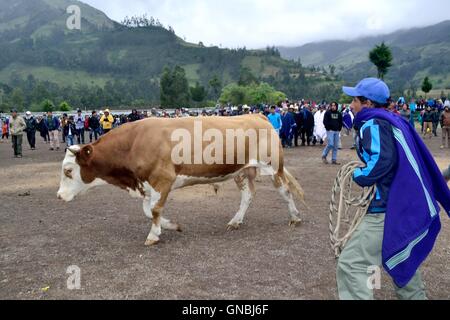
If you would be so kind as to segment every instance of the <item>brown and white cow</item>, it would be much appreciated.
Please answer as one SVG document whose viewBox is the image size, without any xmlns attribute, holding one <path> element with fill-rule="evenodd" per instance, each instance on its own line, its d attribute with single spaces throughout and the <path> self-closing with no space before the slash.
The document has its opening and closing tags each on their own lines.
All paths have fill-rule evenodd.
<svg viewBox="0 0 450 320">
<path fill-rule="evenodd" d="M 260 115 L 249 115 L 238 117 L 216 117 L 161 119 L 152 118 L 124 125 L 103 136 L 95 143 L 84 146 L 73 146 L 67 150 L 62 166 L 60 187 L 57 193 L 58 198 L 70 202 L 77 196 L 96 186 L 111 184 L 129 192 L 132 196 L 142 198 L 144 213 L 152 220 L 152 226 L 145 245 L 152 245 L 158 243 L 161 229 L 181 231 L 178 225 L 162 217 L 162 211 L 171 190 L 199 184 L 214 184 L 234 179 L 241 192 L 241 202 L 240 209 L 228 225 L 228 229 L 237 229 L 242 223 L 255 193 L 254 181 L 257 174 L 257 169 L 272 177 L 274 185 L 288 205 L 291 225 L 295 226 L 302 222 L 293 199 L 293 194 L 303 201 L 303 190 L 295 179 L 284 167 L 282 147 L 279 138 L 266 118 Z M 195 152 L 210 152 L 216 161 L 212 163 L 201 158 Z M 189 148 L 179 151 L 183 134 L 189 135 L 192 140 L 184 141 Z M 215 151 L 211 146 L 214 136 L 217 142 L 217 135 L 222 135 L 223 139 L 222 144 L 215 144 Z M 174 155 L 179 154 L 185 161 L 174 160 Z M 267 157 L 263 156 L 259 149 L 266 149 Z M 259 147 L 257 154 L 251 151 L 252 147 Z M 203 138 L 198 131 L 199 125 L 204 133 Z M 250 136 L 252 131 L 260 132 L 257 136 Z"/>
</svg>

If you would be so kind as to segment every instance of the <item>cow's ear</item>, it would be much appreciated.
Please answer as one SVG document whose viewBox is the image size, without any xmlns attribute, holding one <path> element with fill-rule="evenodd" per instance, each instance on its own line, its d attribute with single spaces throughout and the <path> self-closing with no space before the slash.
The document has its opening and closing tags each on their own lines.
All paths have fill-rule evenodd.
<svg viewBox="0 0 450 320">
<path fill-rule="evenodd" d="M 88 146 L 83 147 L 78 155 L 78 159 L 80 163 L 85 165 L 89 164 L 89 163 L 92 158 L 94 152 L 94 148 L 90 145 L 86 145 Z"/>
</svg>

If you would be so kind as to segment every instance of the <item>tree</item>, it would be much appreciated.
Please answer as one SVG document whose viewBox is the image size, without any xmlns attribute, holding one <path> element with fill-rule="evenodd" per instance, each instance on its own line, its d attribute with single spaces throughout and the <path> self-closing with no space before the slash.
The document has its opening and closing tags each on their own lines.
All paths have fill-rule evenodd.
<svg viewBox="0 0 450 320">
<path fill-rule="evenodd" d="M 282 92 L 276 90 L 268 84 L 263 82 L 259 84 L 253 84 L 249 86 L 239 86 L 238 84 L 234 83 L 227 86 L 223 89 L 219 101 L 222 103 L 230 103 L 234 105 L 238 105 L 247 104 L 256 105 L 261 103 L 276 104 L 286 100 L 286 95 Z"/>
<path fill-rule="evenodd" d="M 59 107 L 60 111 L 67 112 L 72 110 L 71 106 L 65 101 L 64 101 L 60 103 Z"/>
<path fill-rule="evenodd" d="M 268 84 L 263 82 L 258 85 L 252 85 L 247 88 L 247 103 L 254 105 L 263 103 L 272 104 L 277 104 L 281 102 L 286 100 L 286 96 L 283 92 L 277 91 L 272 87 Z"/>
<path fill-rule="evenodd" d="M 222 93 L 219 99 L 220 102 L 224 104 L 226 103 L 230 103 L 233 105 L 241 105 L 245 103 L 246 95 L 246 88 L 235 83 L 233 83 L 223 88 Z"/>
<path fill-rule="evenodd" d="M 45 99 L 41 104 L 41 110 L 45 112 L 54 111 L 54 106 L 53 102 L 48 99 Z"/>
<path fill-rule="evenodd" d="M 426 97 L 428 93 L 432 90 L 433 86 L 429 79 L 429 77 L 425 77 L 425 78 L 422 84 L 422 90 L 425 94 L 425 98 Z"/>
<path fill-rule="evenodd" d="M 255 83 L 257 84 L 258 83 L 258 79 L 254 76 L 249 67 L 241 67 L 240 72 L 240 74 L 238 84 L 241 86 L 245 86 L 250 85 Z"/>
<path fill-rule="evenodd" d="M 190 87 L 190 91 L 192 99 L 195 102 L 199 102 L 197 103 L 203 102 L 207 95 L 207 93 L 204 87 L 202 86 L 197 82 L 195 87 Z"/>
<path fill-rule="evenodd" d="M 15 88 L 12 92 L 11 99 L 11 103 L 12 103 L 14 107 L 18 109 L 18 111 L 23 111 L 24 105 L 24 95 L 23 91 L 19 88 Z"/>
<path fill-rule="evenodd" d="M 222 88 L 222 84 L 220 80 L 217 75 L 216 73 L 211 80 L 210 78 L 209 84 L 208 82 L 210 88 L 211 88 L 214 99 L 217 99 L 219 96 L 220 92 Z"/>
<path fill-rule="evenodd" d="M 378 73 L 378 78 L 382 79 L 383 80 L 385 76 L 388 72 L 388 70 L 392 65 L 393 57 L 391 49 L 383 42 L 381 45 L 378 45 L 370 52 L 369 57 L 371 62 L 377 67 Z"/>
<path fill-rule="evenodd" d="M 186 77 L 185 70 L 179 66 L 175 66 L 173 71 L 166 67 L 165 67 L 161 76 L 160 85 L 160 94 L 161 106 L 166 107 L 178 107 L 189 106 L 190 98 L 190 94 L 189 85 Z"/>
</svg>

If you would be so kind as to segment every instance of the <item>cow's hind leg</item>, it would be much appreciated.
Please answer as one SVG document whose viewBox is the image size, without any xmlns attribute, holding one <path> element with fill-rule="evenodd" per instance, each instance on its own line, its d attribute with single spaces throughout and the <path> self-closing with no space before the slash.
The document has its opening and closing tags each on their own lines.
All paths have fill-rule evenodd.
<svg viewBox="0 0 450 320">
<path fill-rule="evenodd" d="M 288 204 L 288 207 L 290 218 L 291 219 L 289 225 L 294 226 L 300 225 L 302 221 L 299 217 L 299 212 L 295 204 L 292 193 L 290 192 L 287 180 L 284 174 L 275 174 L 272 178 L 275 187 L 283 198 Z"/>
<path fill-rule="evenodd" d="M 243 222 L 246 213 L 254 197 L 255 191 L 254 181 L 256 177 L 256 168 L 248 168 L 243 171 L 243 173 L 235 178 L 236 183 L 241 192 L 241 202 L 239 210 L 234 217 L 228 224 L 228 230 L 234 230 L 238 229 Z"/>
</svg>

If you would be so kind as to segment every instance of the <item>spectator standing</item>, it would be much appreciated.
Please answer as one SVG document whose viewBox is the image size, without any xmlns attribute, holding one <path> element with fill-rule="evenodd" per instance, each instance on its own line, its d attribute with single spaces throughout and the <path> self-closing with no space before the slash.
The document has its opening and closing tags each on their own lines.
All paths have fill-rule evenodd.
<svg viewBox="0 0 450 320">
<path fill-rule="evenodd" d="M 322 159 L 325 164 L 329 164 L 327 158 L 330 151 L 332 151 L 332 165 L 340 165 L 337 161 L 339 142 L 339 136 L 343 126 L 343 119 L 342 115 L 338 110 L 338 105 L 336 102 L 332 102 L 329 110 L 325 113 L 324 120 L 324 125 L 327 131 L 327 145 L 322 154 Z"/>
<path fill-rule="evenodd" d="M 412 127 L 415 128 L 415 114 L 417 109 L 417 105 L 414 98 L 410 100 L 411 101 L 409 105 L 410 113 L 410 120 L 409 120 Z"/>
<path fill-rule="evenodd" d="M 113 117 L 110 113 L 110 111 L 111 110 L 107 109 L 104 111 L 104 115 L 101 117 L 100 122 L 104 134 L 106 134 L 113 129 L 114 119 Z"/>
<path fill-rule="evenodd" d="M 441 149 L 448 148 L 450 148 L 450 106 L 446 106 L 440 118 L 441 125 L 442 131 L 442 142 Z"/>
<path fill-rule="evenodd" d="M 301 138 L 302 142 L 302 146 L 308 145 L 309 146 L 311 145 L 314 129 L 314 117 L 311 111 L 310 110 L 310 106 L 306 106 L 300 111 L 301 115 L 301 122 L 302 126 L 300 129 Z"/>
<path fill-rule="evenodd" d="M 45 124 L 48 129 L 48 131 L 50 139 L 50 149 L 51 151 L 60 149 L 59 134 L 60 126 L 60 122 L 57 117 L 53 116 L 53 115 L 52 111 L 49 111 L 45 120 Z"/>
<path fill-rule="evenodd" d="M 66 126 L 64 128 L 64 133 L 67 139 L 66 138 L 67 144 L 67 148 L 68 148 L 74 145 L 74 138 L 77 133 L 76 125 L 75 125 L 73 116 L 70 116 L 67 120 Z"/>
<path fill-rule="evenodd" d="M 324 125 L 324 118 L 326 111 L 326 106 L 323 104 L 319 106 L 319 110 L 315 113 L 314 118 L 315 125 L 314 129 L 314 133 L 313 144 L 315 146 L 318 141 L 322 146 L 327 136 L 327 132 Z"/>
<path fill-rule="evenodd" d="M 423 127 L 423 136 L 425 139 L 428 134 L 429 136 L 430 140 L 432 137 L 433 124 L 433 120 L 434 114 L 433 114 L 431 106 L 427 106 L 427 107 L 422 117 Z"/>
<path fill-rule="evenodd" d="M 411 111 L 408 109 L 408 105 L 406 104 L 400 104 L 401 108 L 400 115 L 405 121 L 410 122 Z"/>
<path fill-rule="evenodd" d="M 85 134 L 89 133 L 89 136 L 91 136 L 90 132 L 89 119 L 90 119 L 89 115 L 85 115 L 84 120 L 84 128 Z"/>
<path fill-rule="evenodd" d="M 272 126 L 279 136 L 281 131 L 282 126 L 282 122 L 280 114 L 276 112 L 276 107 L 274 106 L 271 107 L 271 112 L 268 116 L 268 119 Z"/>
<path fill-rule="evenodd" d="M 440 120 L 440 116 L 441 114 L 436 104 L 432 111 L 433 117 L 432 115 L 432 120 L 433 134 L 436 138 L 437 136 L 437 130 Z"/>
<path fill-rule="evenodd" d="M 30 111 L 27 111 L 26 114 L 25 120 L 26 124 L 26 128 L 27 138 L 31 150 L 35 150 L 36 140 L 37 121 L 36 120 L 32 115 Z"/>
<path fill-rule="evenodd" d="M 9 133 L 10 135 L 9 126 L 9 119 L 7 118 L 3 121 L 2 126 L 2 142 L 6 137 L 6 140 L 9 140 Z"/>
<path fill-rule="evenodd" d="M 97 141 L 99 137 L 100 135 L 101 137 L 100 125 L 100 121 L 96 111 L 93 111 L 91 116 L 89 119 L 89 123 L 90 132 L 89 134 L 90 142 L 91 144 L 94 136 L 95 140 L 96 141 Z"/>
<path fill-rule="evenodd" d="M 61 120 L 62 139 L 63 144 L 64 143 L 66 142 L 65 137 L 65 133 L 64 135 L 65 130 L 64 129 L 67 123 L 68 119 L 68 115 L 65 113 L 64 113 Z"/>
<path fill-rule="evenodd" d="M 85 118 L 83 117 L 82 112 L 79 108 L 77 111 L 77 115 L 75 115 L 74 120 L 76 128 L 76 132 L 77 140 L 78 144 L 85 144 L 85 140 L 84 131 L 85 130 L 84 123 Z"/>
<path fill-rule="evenodd" d="M 14 157 L 17 158 L 22 158 L 22 149 L 23 133 L 26 128 L 26 124 L 23 118 L 17 114 L 17 109 L 12 109 L 11 112 L 12 116 L 10 120 L 10 131 L 12 140 L 12 144 L 14 152 Z"/>
<path fill-rule="evenodd" d="M 290 148 L 292 148 L 292 143 L 294 135 L 294 130 L 296 130 L 297 126 L 295 120 L 293 116 L 289 111 L 289 107 L 284 107 L 283 110 L 281 117 L 282 123 L 282 127 L 280 133 L 283 147 Z"/>
<path fill-rule="evenodd" d="M 40 135 L 44 140 L 45 143 L 49 143 L 50 141 L 49 133 L 48 128 L 46 124 L 45 118 L 41 116 L 38 116 L 37 121 L 37 129 L 40 133 Z"/>
</svg>

